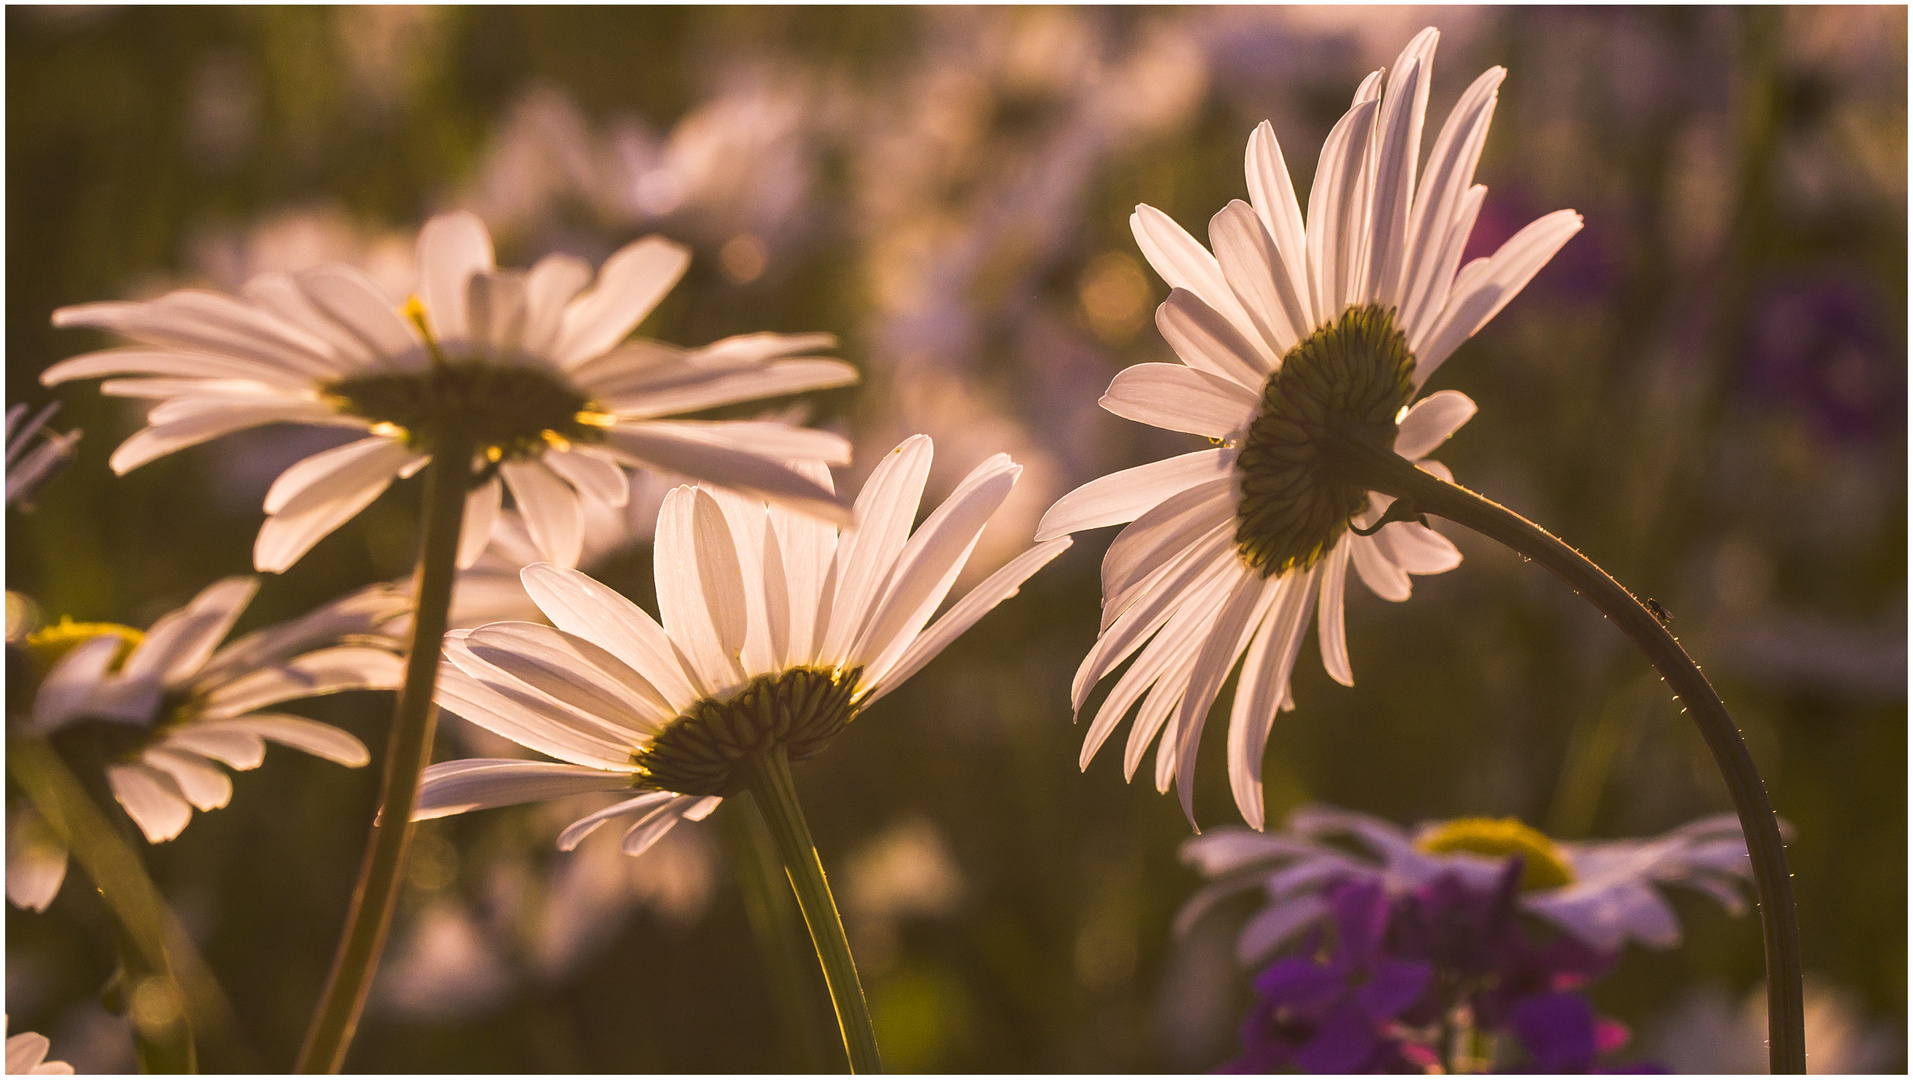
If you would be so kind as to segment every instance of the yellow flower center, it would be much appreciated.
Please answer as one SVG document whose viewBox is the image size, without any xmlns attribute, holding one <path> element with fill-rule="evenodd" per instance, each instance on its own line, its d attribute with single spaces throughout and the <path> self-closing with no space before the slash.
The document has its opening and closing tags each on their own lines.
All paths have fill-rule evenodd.
<svg viewBox="0 0 1913 1080">
<path fill-rule="evenodd" d="M 428 370 L 362 375 L 329 383 L 322 389 L 335 407 L 371 421 L 373 433 L 402 438 L 407 445 L 428 453 L 454 425 L 474 441 L 477 450 L 492 462 L 537 457 L 549 448 L 602 441 L 607 417 L 557 372 L 543 364 L 522 362 L 514 357 L 447 356 L 429 329 L 423 304 L 414 296 L 407 301 L 403 314 L 418 327 L 432 362 Z"/>
<path fill-rule="evenodd" d="M 1497 858 L 1520 854 L 1526 860 L 1521 882 L 1522 891 L 1556 888 L 1571 884 L 1577 879 L 1563 851 L 1553 839 L 1513 818 L 1463 818 L 1445 822 L 1419 840 L 1416 845 L 1419 850 L 1433 854 L 1462 852 Z"/>
<path fill-rule="evenodd" d="M 121 639 L 121 646 L 108 667 L 116 670 L 143 639 L 142 631 L 124 625 L 109 623 L 76 622 L 69 616 L 63 616 L 58 624 L 46 627 L 27 636 L 24 642 L 25 649 L 32 658 L 39 675 L 43 676 L 70 650 L 84 641 L 103 636 L 115 636 Z"/>
<path fill-rule="evenodd" d="M 645 748 L 632 755 L 644 785 L 689 795 L 729 795 L 744 786 L 750 757 L 773 743 L 783 743 L 792 764 L 813 757 L 856 716 L 854 697 L 861 669 L 848 670 L 802 667 L 756 677 L 725 699 L 702 699 L 676 718 Z"/>
</svg>

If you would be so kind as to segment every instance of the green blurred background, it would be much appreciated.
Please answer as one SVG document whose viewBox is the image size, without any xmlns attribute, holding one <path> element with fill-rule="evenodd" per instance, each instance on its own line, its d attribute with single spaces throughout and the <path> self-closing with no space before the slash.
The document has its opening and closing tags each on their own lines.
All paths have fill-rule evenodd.
<svg viewBox="0 0 1913 1080">
<path fill-rule="evenodd" d="M 102 340 L 49 327 L 53 308 L 344 259 L 403 289 L 412 233 L 430 212 L 468 206 L 489 222 L 506 264 L 565 249 L 594 259 L 649 231 L 693 245 L 693 270 L 642 332 L 689 345 L 752 329 L 836 331 L 866 384 L 814 400 L 812 416 L 857 440 L 847 487 L 907 433 L 937 438 L 933 499 L 986 454 L 1005 449 L 1028 467 L 1018 497 L 977 555 L 983 572 L 1025 543 L 1042 508 L 1076 482 L 1194 445 L 1099 412 L 1094 399 L 1121 366 L 1169 357 L 1149 318 L 1166 289 L 1137 257 L 1126 216 L 1145 200 L 1194 230 L 1243 188 L 1242 148 L 1254 123 L 1271 119 L 1304 192 L 1318 145 L 1358 82 L 1429 22 L 1443 29 L 1428 130 L 1483 67 L 1511 68 L 1479 175 L 1491 188 L 1473 248 L 1483 254 L 1541 212 L 1573 206 L 1588 227 L 1435 381 L 1473 395 L 1482 412 L 1440 455 L 1462 481 L 1540 521 L 1663 606 L 1738 718 L 1786 819 L 1816 1006 L 1816 1068 L 1904 1069 L 1906 996 L 1906 9 L 211 9 L 13 8 L 7 10 L 7 402 L 47 402 L 37 372 Z M 1177 807 L 1103 757 L 1080 775 L 1067 682 L 1094 634 L 1101 535 L 1092 535 L 797 775 L 821 850 L 842 898 L 888 1064 L 900 1071 L 1202 1071 L 1229 1058 L 1248 990 L 1229 953 L 1238 908 L 1174 941 L 1168 920 L 1198 882 L 1176 857 L 1188 830 Z M 424 825 L 385 970 L 349 1066 L 366 1071 L 759 1071 L 832 1067 L 834 1050 L 780 1030 L 728 859 L 725 822 L 681 829 L 645 859 L 550 850 L 563 815 L 531 807 Z M 1461 814 L 1516 814 L 1564 838 L 1646 835 L 1728 806 L 1704 747 L 1638 655 L 1548 575 L 1451 528 L 1467 560 L 1401 606 L 1351 600 L 1352 690 L 1328 681 L 1308 645 L 1267 759 L 1271 819 L 1318 799 L 1407 822 Z M 59 425 L 85 428 L 77 460 L 7 526 L 7 584 L 57 614 L 145 625 L 217 577 L 246 570 L 265 486 L 324 439 L 284 430 L 231 437 L 112 478 L 105 459 L 140 417 L 87 385 L 62 389 Z M 264 1066 L 288 1067 L 330 961 L 378 778 L 276 750 L 223 808 L 148 853 L 153 874 L 202 944 Z M 1594 996 L 1635 1029 L 1637 1053 L 1684 1046 L 1722 1070 L 1747 1060 L 1742 1004 L 1762 972 L 1757 925 L 1685 896 L 1680 950 L 1630 953 Z M 7 1003 L 13 1030 L 38 1030 L 83 1071 L 131 1067 L 126 1027 L 96 1002 L 113 962 L 104 912 L 77 874 L 46 915 L 7 910 Z M 261 592 L 241 631 L 408 570 L 417 484 L 402 484 Z M 359 694 L 310 707 L 380 749 L 389 701 Z M 1199 772 L 1201 821 L 1232 820 L 1217 722 Z M 600 559 L 593 570 L 649 605 L 649 552 L 641 543 Z M 448 720 L 441 757 L 481 746 Z"/>
</svg>

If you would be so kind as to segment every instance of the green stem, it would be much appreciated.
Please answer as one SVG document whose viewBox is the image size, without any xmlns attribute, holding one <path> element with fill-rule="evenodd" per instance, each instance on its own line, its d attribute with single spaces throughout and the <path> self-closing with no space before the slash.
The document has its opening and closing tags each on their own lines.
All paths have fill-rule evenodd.
<svg viewBox="0 0 1913 1080">
<path fill-rule="evenodd" d="M 1780 829 L 1759 773 L 1732 717 L 1695 662 L 1658 618 L 1600 567 L 1539 526 L 1484 497 L 1425 472 L 1393 452 L 1371 446 L 1358 437 L 1339 432 L 1331 436 L 1340 467 L 1350 479 L 1372 490 L 1413 502 L 1415 510 L 1439 515 L 1503 544 L 1549 569 L 1599 610 L 1634 642 L 1679 698 L 1707 744 L 1728 787 L 1751 857 L 1767 965 L 1771 1073 L 1805 1073 L 1801 948 L 1795 902 Z"/>
<path fill-rule="evenodd" d="M 788 890 L 779 879 L 782 868 L 774 842 L 748 791 L 732 798 L 719 813 L 748 920 L 763 964 L 779 1032 L 792 1072 L 817 1073 L 831 1051 L 818 1037 L 814 976 L 807 976 L 801 917 Z"/>
<path fill-rule="evenodd" d="M 796 795 L 786 750 L 781 743 L 772 743 L 751 759 L 749 789 L 777 845 L 822 968 L 853 1073 L 881 1073 L 882 1065 L 863 993 L 838 911 Z"/>
<path fill-rule="evenodd" d="M 195 1038 L 220 1044 L 241 1071 L 250 1071 L 251 1058 L 237 1043 L 231 1011 L 213 975 L 145 872 L 142 862 L 86 793 L 84 786 L 50 745 L 36 738 L 7 738 L 7 770 L 37 811 L 91 879 L 118 926 L 129 1003 L 141 1052 L 141 1065 L 152 1071 L 192 1071 L 197 1065 Z"/>
<path fill-rule="evenodd" d="M 405 681 L 399 693 L 385 761 L 380 804 L 331 972 L 294 1070 L 303 1073 L 338 1073 L 356 1030 L 386 940 L 403 880 L 421 772 L 430 761 L 437 712 L 433 696 L 455 577 L 460 528 L 470 475 L 471 439 L 455 431 L 435 444 L 425 483 L 422 536 Z"/>
</svg>

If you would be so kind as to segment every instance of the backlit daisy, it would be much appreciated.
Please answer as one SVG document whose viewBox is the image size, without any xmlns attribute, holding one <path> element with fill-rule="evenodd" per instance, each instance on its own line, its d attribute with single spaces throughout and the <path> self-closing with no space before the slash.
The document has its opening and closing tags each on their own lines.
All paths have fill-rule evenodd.
<svg viewBox="0 0 1913 1080">
<path fill-rule="evenodd" d="M 742 401 L 845 385 L 858 377 L 848 363 L 803 355 L 835 344 L 830 335 L 741 334 L 692 351 L 628 336 L 675 284 L 690 261 L 686 249 L 660 237 L 640 239 L 609 257 L 592 285 L 592 268 L 570 255 L 550 255 L 525 272 L 496 269 L 485 225 L 467 212 L 433 218 L 419 234 L 417 294 L 401 305 L 350 266 L 256 277 L 236 296 L 181 290 L 148 302 L 89 303 L 55 312 L 55 325 L 99 327 L 139 343 L 71 358 L 41 375 L 47 385 L 96 376 L 139 376 L 105 382 L 106 394 L 154 399 L 147 426 L 116 449 L 109 462 L 119 474 L 176 450 L 243 428 L 285 422 L 359 429 L 367 436 L 310 457 L 285 470 L 269 490 L 254 557 L 259 570 L 282 571 L 401 477 L 417 472 L 440 446 L 471 447 L 475 475 L 461 534 L 460 561 L 468 565 L 483 550 L 508 488 L 542 554 L 555 563 L 575 565 L 581 544 L 581 498 L 622 506 L 629 492 L 622 466 L 665 469 L 844 522 L 846 512 L 826 491 L 782 464 L 794 457 L 847 461 L 848 443 L 832 434 L 759 421 L 699 421 L 663 419 Z"/>
<path fill-rule="evenodd" d="M 618 791 L 630 797 L 576 821 L 558 840 L 566 851 L 609 819 L 634 817 L 623 848 L 638 854 L 682 819 L 700 819 L 743 784 L 750 757 L 779 742 L 794 762 L 813 756 L 862 711 L 917 671 L 1069 544 L 1066 539 L 1039 544 L 1013 559 L 931 622 L 985 527 L 1016 483 L 1021 468 L 1001 453 L 984 461 L 911 533 L 933 450 L 921 434 L 901 444 L 875 469 L 855 504 L 858 526 L 849 530 L 725 492 L 686 486 L 667 494 L 659 516 L 654 552 L 661 621 L 581 572 L 539 563 L 523 570 L 523 584 L 553 626 L 511 621 L 448 635 L 438 699 L 447 710 L 562 763 L 477 759 L 441 763 L 427 768 L 416 816 L 421 819 L 584 792 Z M 811 464 L 807 474 L 828 485 L 828 470 Z"/>
<path fill-rule="evenodd" d="M 1173 289 L 1156 322 L 1184 364 L 1140 364 L 1117 374 L 1101 404 L 1119 416 L 1214 439 L 1220 446 L 1104 476 L 1059 499 L 1038 528 L 1038 539 L 1129 521 L 1104 558 L 1101 634 L 1073 682 L 1073 705 L 1079 712 L 1096 683 L 1134 655 L 1089 727 L 1082 754 L 1083 767 L 1138 701 L 1123 766 L 1130 777 L 1160 733 L 1154 776 L 1161 791 L 1175 781 L 1191 822 L 1195 757 L 1205 719 L 1232 667 L 1246 654 L 1231 713 L 1227 770 L 1239 809 L 1250 825 L 1262 826 L 1261 760 L 1275 712 L 1292 706 L 1288 684 L 1305 632 L 1319 612 L 1322 662 L 1333 679 L 1352 685 L 1342 614 L 1349 569 L 1378 596 L 1399 602 L 1410 595 L 1410 575 L 1449 571 L 1461 558 L 1452 543 L 1421 524 L 1396 520 L 1368 536 L 1392 501 L 1339 477 L 1332 437 L 1357 438 L 1447 477 L 1438 463 L 1422 460 L 1474 414 L 1474 402 L 1452 390 L 1413 400 L 1431 373 L 1517 293 L 1581 225 L 1573 211 L 1558 211 L 1527 226 L 1491 256 L 1457 268 L 1486 189 L 1471 182 L 1504 71 L 1491 68 L 1464 93 L 1436 138 L 1424 174 L 1416 171 L 1436 32 L 1429 28 L 1408 44 L 1385 83 L 1380 70 L 1367 78 L 1323 147 L 1304 219 L 1271 127 L 1265 121 L 1251 136 L 1245 158 L 1250 202 L 1233 201 L 1210 221 L 1213 254 L 1158 210 L 1140 205 L 1130 223 L 1146 258 Z"/>
<path fill-rule="evenodd" d="M 353 768 L 368 763 L 368 750 L 353 735 L 310 719 L 267 711 L 285 702 L 344 691 L 395 688 L 403 677 L 396 644 L 380 628 L 408 607 L 406 595 L 387 585 L 361 590 L 296 619 L 259 630 L 218 647 L 257 590 L 257 578 L 233 577 L 217 582 L 143 633 L 128 626 L 63 621 L 27 637 L 24 651 L 44 673 L 32 697 L 26 730 L 57 742 L 76 737 L 103 759 L 106 781 L 114 796 L 150 842 L 170 841 L 186 826 L 194 809 L 208 811 L 228 804 L 232 783 L 217 764 L 244 771 L 261 765 L 266 742 L 276 742 Z M 65 872 L 65 850 L 42 824 L 16 811 L 9 832 L 7 879 L 9 897 L 21 906 L 42 909 L 53 899 Z"/>
<path fill-rule="evenodd" d="M 1363 813 L 1313 805 L 1292 812 L 1283 831 L 1265 834 L 1228 826 L 1184 842 L 1183 857 L 1213 881 L 1186 904 L 1177 921 L 1185 932 L 1219 900 L 1244 890 L 1263 889 L 1269 903 L 1242 928 L 1237 953 L 1244 964 L 1256 963 L 1328 915 L 1327 887 L 1343 881 L 1374 881 L 1396 895 L 1418 889 L 1449 873 L 1473 889 L 1491 889 L 1512 855 L 1524 858 L 1519 905 L 1598 950 L 1611 953 L 1631 941 L 1657 950 L 1675 947 L 1681 938 L 1678 916 L 1659 890 L 1674 884 L 1704 892 L 1736 915 L 1747 911 L 1743 891 L 1751 880 L 1751 865 L 1737 819 L 1731 813 L 1699 819 L 1657 837 L 1611 841 L 1559 842 L 1513 819 L 1470 818 L 1426 823 L 1411 831 Z"/>
</svg>

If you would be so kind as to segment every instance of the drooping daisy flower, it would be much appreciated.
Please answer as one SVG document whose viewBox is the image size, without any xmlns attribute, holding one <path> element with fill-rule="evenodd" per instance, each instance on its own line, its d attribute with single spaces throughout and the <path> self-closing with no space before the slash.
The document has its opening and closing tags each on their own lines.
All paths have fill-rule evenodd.
<svg viewBox="0 0 1913 1080">
<path fill-rule="evenodd" d="M 5 452 L 6 490 L 5 500 L 8 505 L 29 505 L 33 492 L 72 454 L 72 447 L 83 434 L 77 430 L 61 434 L 50 434 L 47 423 L 60 404 L 56 402 L 49 405 L 23 423 L 27 407 L 23 403 L 9 408 L 6 415 Z M 33 445 L 34 437 L 45 434 L 45 438 L 38 446 Z"/>
<path fill-rule="evenodd" d="M 1244 890 L 1263 889 L 1269 903 L 1245 925 L 1237 942 L 1242 963 L 1255 964 L 1329 914 L 1324 891 L 1337 881 L 1372 881 L 1399 895 L 1450 874 L 1472 889 L 1491 889 L 1513 855 L 1525 859 L 1518 904 L 1594 949 L 1614 952 L 1631 941 L 1655 949 L 1673 948 L 1680 942 L 1679 918 L 1659 890 L 1674 884 L 1706 893 L 1736 915 L 1747 910 L 1742 889 L 1751 879 L 1751 865 L 1737 819 L 1730 814 L 1701 818 L 1654 838 L 1607 841 L 1559 842 L 1514 819 L 1469 818 L 1427 823 L 1410 831 L 1363 813 L 1313 805 L 1291 812 L 1285 830 L 1267 835 L 1232 826 L 1184 841 L 1183 858 L 1212 881 L 1180 911 L 1177 927 L 1186 931 L 1219 900 Z"/>
<path fill-rule="evenodd" d="M 45 1036 L 31 1032 L 24 1032 L 16 1035 L 7 1035 L 5 1042 L 5 1070 L 7 1074 L 68 1075 L 75 1073 L 73 1067 L 67 1062 L 45 1060 L 50 1050 L 50 1042 Z"/>
<path fill-rule="evenodd" d="M 609 257 L 591 289 L 591 267 L 570 255 L 548 255 L 527 272 L 496 269 L 486 227 L 470 213 L 452 213 L 428 221 L 418 240 L 418 293 L 401 306 L 358 271 L 345 265 L 254 278 L 238 297 L 185 289 L 146 303 L 90 303 L 55 312 L 56 326 L 98 326 L 139 343 L 64 360 L 41 375 L 46 385 L 95 376 L 139 376 L 105 382 L 103 393 L 156 400 L 145 428 L 116 449 L 109 462 L 119 474 L 173 451 L 243 428 L 285 422 L 362 429 L 366 437 L 309 457 L 284 471 L 269 491 L 254 555 L 257 569 L 281 572 L 401 477 L 417 472 L 440 446 L 471 447 L 476 475 L 461 534 L 460 563 L 469 564 L 485 547 L 507 487 L 547 560 L 575 565 L 581 542 L 581 498 L 622 505 L 629 491 L 622 465 L 666 469 L 842 521 L 845 511 L 828 493 L 782 464 L 794 456 L 846 462 L 849 444 L 832 434 L 765 422 L 668 420 L 663 417 L 854 382 L 856 370 L 840 361 L 802 355 L 834 345 L 830 335 L 741 334 L 692 351 L 646 340 L 623 341 L 674 285 L 689 263 L 686 249 L 660 237 L 642 238 Z"/>
<path fill-rule="evenodd" d="M 403 676 L 396 643 L 378 630 L 410 604 L 402 591 L 383 585 L 361 590 L 294 620 L 256 631 L 218 648 L 257 590 L 257 578 L 233 577 L 217 582 L 143 633 L 131 627 L 63 621 L 26 638 L 25 651 L 46 671 L 32 697 L 27 729 L 44 738 L 85 727 L 91 743 L 105 758 L 105 781 L 150 843 L 171 840 L 186 826 L 194 809 L 208 811 L 228 804 L 232 781 L 215 764 L 242 771 L 260 766 L 268 740 L 351 767 L 366 765 L 370 755 L 356 737 L 329 725 L 267 710 L 280 703 L 343 691 L 397 688 Z M 9 897 L 20 906 L 43 910 L 60 888 L 66 853 L 49 829 L 16 811 L 9 832 L 7 879 Z"/>
<path fill-rule="evenodd" d="M 1262 827 L 1261 759 L 1275 711 L 1292 707 L 1288 684 L 1306 629 L 1319 612 L 1321 655 L 1331 678 L 1353 685 L 1343 626 L 1348 570 L 1383 599 L 1402 601 L 1410 595 L 1410 575 L 1452 570 L 1461 556 L 1445 538 L 1418 523 L 1382 520 L 1392 501 L 1338 476 L 1334 437 L 1360 438 L 1447 478 L 1439 463 L 1422 460 L 1474 414 L 1474 402 L 1452 390 L 1414 400 L 1431 373 L 1517 293 L 1581 225 L 1574 211 L 1557 211 L 1527 226 L 1494 254 L 1457 269 L 1486 189 L 1470 184 L 1505 70 L 1489 69 L 1465 92 L 1441 130 L 1419 180 L 1417 168 L 1436 32 L 1428 28 L 1405 48 L 1385 84 L 1382 71 L 1367 78 L 1323 147 L 1304 219 L 1271 127 L 1265 122 L 1251 135 L 1245 160 L 1250 202 L 1233 201 L 1210 221 L 1213 254 L 1158 210 L 1140 205 L 1130 223 L 1146 258 L 1173 289 L 1156 322 L 1184 364 L 1140 364 L 1117 374 L 1101 404 L 1119 416 L 1215 439 L 1221 446 L 1100 477 L 1057 501 L 1038 528 L 1038 539 L 1129 521 L 1104 561 L 1101 635 L 1073 682 L 1073 705 L 1080 712 L 1092 688 L 1133 654 L 1136 658 L 1100 708 L 1084 740 L 1083 767 L 1139 700 L 1123 766 L 1130 777 L 1159 733 L 1155 775 L 1160 791 L 1174 780 L 1191 821 L 1196 750 L 1207 714 L 1230 670 L 1247 652 L 1230 719 L 1228 763 L 1232 789 L 1245 821 Z"/>
<path fill-rule="evenodd" d="M 719 490 L 684 486 L 667 495 L 659 516 L 654 552 L 661 621 L 582 573 L 540 563 L 524 569 L 523 584 L 553 625 L 506 622 L 449 634 L 438 697 L 446 710 L 562 763 L 476 759 L 440 763 L 426 769 L 416 817 L 421 819 L 584 792 L 619 791 L 631 796 L 575 822 L 558 840 L 567 851 L 608 819 L 636 817 L 624 839 L 625 851 L 637 855 L 682 819 L 700 820 L 743 784 L 750 757 L 776 742 L 797 762 L 816 754 L 859 713 L 908 678 L 1069 545 L 1066 539 L 1039 544 L 1009 562 L 931 622 L 988 521 L 1009 494 L 1021 469 L 1001 453 L 979 465 L 913 534 L 911 530 L 933 454 L 928 437 L 906 439 L 875 469 L 855 503 L 858 526 L 849 530 Z M 828 470 L 811 464 L 807 474 L 828 485 Z"/>
</svg>

